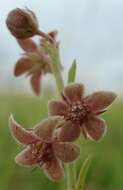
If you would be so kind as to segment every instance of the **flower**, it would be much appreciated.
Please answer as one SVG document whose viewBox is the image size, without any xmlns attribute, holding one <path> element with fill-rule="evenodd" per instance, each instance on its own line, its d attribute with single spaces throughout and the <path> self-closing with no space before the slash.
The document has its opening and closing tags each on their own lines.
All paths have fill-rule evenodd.
<svg viewBox="0 0 123 190">
<path fill-rule="evenodd" d="M 57 181 L 62 180 L 64 176 L 64 172 L 62 164 L 62 160 L 64 162 L 71 162 L 78 158 L 79 154 L 79 147 L 69 142 L 64 142 L 58 141 L 58 140 L 55 135 L 55 130 L 57 126 L 60 121 L 60 117 L 56 116 L 50 117 L 49 118 L 44 120 L 38 124 L 32 129 L 31 130 L 27 130 L 25 129 L 14 120 L 13 116 L 10 116 L 9 123 L 10 129 L 13 136 L 22 144 L 26 146 L 23 151 L 18 154 L 15 159 L 16 163 L 20 165 L 29 166 L 35 166 L 43 169 L 47 176 L 53 181 Z"/>
<path fill-rule="evenodd" d="M 38 23 L 36 16 L 32 11 L 27 8 L 25 9 L 15 8 L 17 9 L 12 10 L 8 15 L 7 20 L 6 18 L 6 23 L 8 28 L 14 37 L 18 38 L 19 39 L 25 39 L 31 37 L 35 35 L 39 32 Z"/>
<path fill-rule="evenodd" d="M 62 94 L 62 101 L 50 101 L 49 104 L 49 114 L 52 115 L 56 115 L 63 116 L 64 120 L 64 122 L 58 132 L 59 139 L 63 141 L 72 141 L 76 140 L 79 136 L 81 131 L 85 137 L 89 137 L 94 140 L 99 140 L 103 135 L 106 129 L 106 124 L 104 120 L 99 118 L 98 116 L 102 113 L 106 111 L 108 106 L 115 100 L 116 96 L 116 94 L 112 92 L 102 91 L 96 92 L 92 94 L 85 97 L 83 96 L 84 94 L 84 86 L 81 84 L 75 83 L 77 84 L 71 84 L 66 87 L 65 88 Z"/>
<path fill-rule="evenodd" d="M 59 41 L 57 41 L 57 39 L 58 31 L 56 30 L 52 30 L 54 31 L 50 31 L 47 35 L 53 40 L 47 40 L 49 39 L 45 38 L 45 36 L 41 38 L 40 43 L 41 41 L 41 46 L 45 45 L 47 42 L 56 47 L 57 49 L 59 46 Z"/>
<path fill-rule="evenodd" d="M 14 75 L 17 77 L 23 74 L 27 73 L 27 75 L 28 77 L 29 75 L 32 88 L 36 94 L 37 95 L 41 94 L 40 93 L 41 87 L 41 82 L 42 76 L 48 73 L 51 73 L 51 61 L 49 55 L 42 50 L 44 49 L 39 48 L 37 44 L 30 38 L 29 39 L 23 40 L 18 40 L 18 42 L 21 47 L 25 52 L 23 55 L 17 62 L 14 69 Z"/>
</svg>

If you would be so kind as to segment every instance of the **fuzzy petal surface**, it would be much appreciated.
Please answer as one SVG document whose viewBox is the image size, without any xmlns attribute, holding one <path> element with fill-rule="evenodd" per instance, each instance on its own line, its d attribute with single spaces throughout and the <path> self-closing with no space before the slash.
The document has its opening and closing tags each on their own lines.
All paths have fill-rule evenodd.
<svg viewBox="0 0 123 190">
<path fill-rule="evenodd" d="M 41 80 L 42 76 L 41 71 L 37 71 L 39 72 L 35 72 L 34 75 L 33 73 L 30 80 L 31 86 L 36 95 L 39 96 L 40 95 L 41 87 Z"/>
<path fill-rule="evenodd" d="M 54 159 L 53 159 L 49 162 L 45 163 L 42 167 L 42 168 L 47 176 L 48 176 L 49 179 L 53 181 L 57 181 L 55 182 L 62 180 L 64 177 L 64 171 L 62 165 L 62 164 L 59 160 L 54 157 Z"/>
<path fill-rule="evenodd" d="M 19 165 L 29 166 L 36 165 L 36 162 L 34 158 L 33 159 L 32 151 L 30 147 L 28 147 L 26 148 L 15 157 L 15 162 Z"/>
<path fill-rule="evenodd" d="M 16 63 L 14 70 L 14 75 L 17 77 L 27 72 L 32 68 L 33 64 L 29 58 L 27 57 L 23 57 L 19 59 Z"/>
<path fill-rule="evenodd" d="M 116 98 L 116 94 L 112 92 L 102 91 L 98 91 L 100 92 L 96 92 L 86 97 L 85 100 L 92 112 L 97 112 L 95 111 L 103 110 L 109 106 L 115 99 Z"/>
<path fill-rule="evenodd" d="M 106 130 L 106 124 L 104 120 L 97 117 L 91 117 L 87 119 L 85 123 L 85 126 L 84 126 L 87 133 L 87 137 L 88 136 L 92 139 L 96 141 L 100 140 L 103 136 Z"/>
<path fill-rule="evenodd" d="M 48 105 L 49 111 L 49 115 L 55 115 L 64 116 L 67 110 L 67 106 L 66 103 L 65 103 L 62 101 L 57 101 L 53 100 L 51 101 L 50 101 Z"/>
<path fill-rule="evenodd" d="M 74 144 L 67 142 L 55 142 L 53 148 L 54 146 L 54 151 L 56 156 L 61 160 L 64 162 L 72 162 L 78 158 L 80 153 L 80 150 L 78 146 Z"/>
<path fill-rule="evenodd" d="M 84 85 L 77 83 L 73 84 L 71 84 L 65 87 L 64 92 L 63 92 L 66 98 L 67 97 L 68 98 L 70 102 L 79 101 L 81 101 L 84 91 Z"/>
<path fill-rule="evenodd" d="M 80 126 L 76 124 L 74 124 L 70 121 L 65 121 L 62 127 L 58 129 L 57 136 L 60 141 L 65 142 L 71 142 L 75 140 L 79 137 L 80 133 Z"/>
<path fill-rule="evenodd" d="M 53 117 L 49 117 L 49 118 L 42 121 L 38 124 L 35 126 L 34 131 L 36 135 L 40 138 L 45 141 L 51 141 L 53 136 L 53 133 L 58 124 L 59 120 L 60 122 L 60 117 L 56 116 L 51 116 Z"/>
<path fill-rule="evenodd" d="M 17 41 L 21 48 L 26 52 L 37 52 L 38 50 L 38 48 L 35 42 L 30 38 L 24 40 L 20 40 L 18 39 Z"/>
<path fill-rule="evenodd" d="M 10 130 L 12 134 L 15 138 L 16 140 L 23 144 L 27 145 L 35 143 L 39 141 L 38 135 L 37 137 L 32 131 L 29 131 L 25 129 L 19 124 L 15 121 L 12 115 L 11 115 L 9 119 L 9 124 Z"/>
</svg>

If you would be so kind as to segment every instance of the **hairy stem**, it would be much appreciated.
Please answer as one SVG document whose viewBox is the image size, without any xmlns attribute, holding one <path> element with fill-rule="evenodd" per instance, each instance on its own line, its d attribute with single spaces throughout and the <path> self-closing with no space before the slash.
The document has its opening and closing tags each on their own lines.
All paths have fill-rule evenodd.
<svg viewBox="0 0 123 190">
<path fill-rule="evenodd" d="M 62 91 L 64 87 L 64 83 L 62 77 L 62 75 L 60 69 L 61 63 L 60 62 L 59 53 L 58 52 L 54 53 L 57 55 L 52 56 L 52 63 L 53 61 L 52 66 L 52 70 L 54 74 L 57 86 L 59 93 L 61 94 Z"/>
<path fill-rule="evenodd" d="M 67 171 L 67 190 L 75 190 L 76 180 L 77 180 L 76 177 L 77 177 L 76 174 L 76 162 L 74 162 L 70 164 L 69 163 L 66 169 Z M 75 82 L 76 74 L 76 61 L 74 60 L 68 73 L 68 85 L 71 81 L 72 83 Z"/>
<path fill-rule="evenodd" d="M 61 72 L 61 67 L 62 67 L 61 65 L 59 53 L 59 47 L 54 45 L 55 44 L 49 43 L 45 43 L 44 47 L 46 51 L 50 54 L 51 59 L 51 63 L 52 71 L 54 75 L 56 82 L 58 90 L 58 91 L 61 95 L 61 91 L 62 92 L 64 87 L 64 83 Z M 66 166 L 67 176 L 67 190 L 73 190 L 75 189 L 76 179 L 76 166 L 75 164 L 77 163 L 71 163 Z M 75 80 L 75 77 L 72 77 L 72 79 Z M 75 81 L 71 81 L 73 82 Z"/>
<path fill-rule="evenodd" d="M 59 48 L 54 45 L 55 44 L 49 43 L 47 43 L 44 45 L 46 50 L 49 54 L 51 58 L 51 65 L 52 71 L 54 75 L 56 81 L 57 89 L 58 87 L 58 91 L 61 95 L 61 93 L 64 87 L 64 83 L 61 72 L 61 63 L 59 53 Z"/>
<path fill-rule="evenodd" d="M 74 190 L 75 189 L 76 179 L 76 163 L 75 162 L 70 164 L 69 163 L 66 167 L 67 173 L 67 190 Z"/>
<path fill-rule="evenodd" d="M 43 32 L 39 30 L 37 31 L 37 35 L 38 35 L 52 42 L 54 40 L 50 37 L 52 36 L 50 36 L 44 32 Z"/>
</svg>

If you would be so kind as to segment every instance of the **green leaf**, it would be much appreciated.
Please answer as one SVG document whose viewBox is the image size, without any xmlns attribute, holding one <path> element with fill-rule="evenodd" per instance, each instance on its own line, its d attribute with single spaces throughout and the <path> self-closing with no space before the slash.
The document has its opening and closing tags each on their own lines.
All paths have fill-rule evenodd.
<svg viewBox="0 0 123 190">
<path fill-rule="evenodd" d="M 68 75 L 68 83 L 74 82 L 75 81 L 76 73 L 76 66 L 77 68 L 76 60 L 74 60 L 69 70 Z"/>
<path fill-rule="evenodd" d="M 75 190 L 82 190 L 84 187 L 85 182 L 87 175 L 90 165 L 92 158 L 92 156 L 88 156 L 86 160 L 84 162 L 80 170 L 80 171 L 76 185 Z"/>
</svg>

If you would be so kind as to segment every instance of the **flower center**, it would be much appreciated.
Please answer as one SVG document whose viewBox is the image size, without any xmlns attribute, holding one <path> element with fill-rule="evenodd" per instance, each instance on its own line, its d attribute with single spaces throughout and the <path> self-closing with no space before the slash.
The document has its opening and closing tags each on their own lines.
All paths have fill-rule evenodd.
<svg viewBox="0 0 123 190">
<path fill-rule="evenodd" d="M 79 102 L 81 101 L 73 103 L 70 105 L 69 105 L 66 117 L 67 120 L 72 120 L 73 122 L 81 124 L 87 115 L 89 111 L 87 105 L 83 102 Z"/>
<path fill-rule="evenodd" d="M 41 143 L 43 142 L 39 142 L 36 144 L 32 145 L 32 148 L 33 152 L 32 150 L 33 157 L 40 166 L 42 166 L 44 163 L 49 161 L 52 160 L 53 156 L 53 152 L 52 143 L 46 143 L 48 142 Z"/>
</svg>

